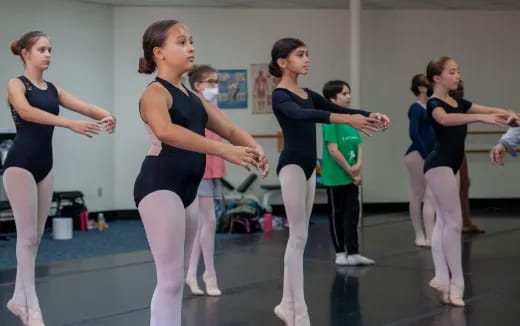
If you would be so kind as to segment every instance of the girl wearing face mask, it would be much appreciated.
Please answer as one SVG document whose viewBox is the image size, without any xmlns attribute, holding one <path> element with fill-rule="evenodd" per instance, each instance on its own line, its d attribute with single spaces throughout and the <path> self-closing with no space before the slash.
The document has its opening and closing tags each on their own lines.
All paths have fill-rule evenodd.
<svg viewBox="0 0 520 326">
<path fill-rule="evenodd" d="M 284 146 L 279 159 L 277 170 L 279 176 L 283 201 L 289 225 L 289 236 L 284 259 L 283 293 L 281 303 L 274 308 L 274 313 L 289 326 L 306 326 L 311 324 L 304 296 L 303 267 L 303 255 L 307 239 L 309 221 L 314 200 L 316 181 L 315 168 L 317 155 L 315 123 L 331 123 L 348 124 L 366 133 L 373 132 L 387 127 L 389 120 L 385 115 L 341 107 L 327 100 L 317 93 L 298 85 L 298 76 L 308 74 L 309 60 L 307 47 L 300 39 L 284 38 L 274 44 L 271 51 L 270 74 L 281 79 L 272 95 L 273 111 L 281 127 L 284 138 Z"/>
<path fill-rule="evenodd" d="M 459 67 L 455 61 L 449 57 L 444 56 L 431 60 L 427 67 L 427 78 L 433 86 L 433 96 L 427 101 L 427 112 L 433 124 L 435 135 L 435 143 L 433 151 L 426 158 L 424 168 L 427 187 L 431 189 L 435 205 L 436 219 L 432 236 L 432 253 L 435 270 L 435 276 L 430 282 L 430 286 L 437 290 L 441 299 L 444 303 L 459 306 L 463 306 L 464 281 L 461 257 L 461 241 L 462 219 L 458 183 L 456 175 L 461 165 L 464 154 L 465 140 L 468 124 L 478 122 L 500 126 L 516 123 L 517 115 L 504 109 L 488 107 L 472 103 L 461 97 L 452 97 L 449 92 L 457 90 L 460 80 Z"/>
<path fill-rule="evenodd" d="M 203 295 L 204 293 L 200 288 L 197 281 L 197 272 L 200 254 L 202 250 L 205 269 L 203 276 L 207 294 L 211 296 L 217 296 L 221 295 L 218 285 L 214 262 L 214 252 L 216 225 L 215 208 L 215 200 L 222 200 L 222 187 L 220 179 L 224 177 L 226 173 L 224 160 L 218 156 L 206 155 L 206 165 L 203 178 L 198 189 L 199 213 L 200 217 L 197 231 L 194 242 L 186 279 L 187 284 L 194 295 Z M 216 106 L 218 98 L 218 78 L 216 70 L 208 65 L 196 66 L 189 74 L 191 88 L 199 95 L 205 98 L 216 112 L 223 114 L 223 112 Z M 222 142 L 222 137 L 205 128 L 205 137 L 218 142 Z"/>
<path fill-rule="evenodd" d="M 13 54 L 20 57 L 25 67 L 23 75 L 10 80 L 8 86 L 8 99 L 17 133 L 15 140 L 6 158 L 3 179 L 5 189 L 15 220 L 17 232 L 16 254 L 17 258 L 17 270 L 15 287 L 13 297 L 7 302 L 7 308 L 22 320 L 25 325 L 34 326 L 44 326 L 43 319 L 35 287 L 35 260 L 41 238 L 43 234 L 51 203 L 53 191 L 53 161 L 52 138 L 55 126 L 69 129 L 74 132 L 90 137 L 98 134 L 103 129 L 112 134 L 115 127 L 115 118 L 102 108 L 84 102 L 74 97 L 63 89 L 43 79 L 43 73 L 49 68 L 52 48 L 49 38 L 42 32 L 34 31 L 23 35 L 21 39 L 12 43 L 11 50 Z M 64 119 L 58 115 L 59 105 L 98 121 L 95 122 Z"/>
<path fill-rule="evenodd" d="M 205 166 L 205 154 L 215 155 L 247 169 L 258 167 L 265 178 L 269 168 L 263 150 L 247 132 L 230 122 L 204 99 L 187 90 L 181 82 L 182 75 L 193 69 L 194 57 L 193 39 L 188 27 L 174 20 L 162 20 L 154 23 L 147 28 L 142 39 L 143 56 L 139 60 L 139 73 L 151 74 L 157 70 L 157 77 L 146 88 L 141 97 L 139 107 L 140 114 L 151 137 L 151 144 L 148 154 L 144 159 L 134 187 L 134 198 L 144 225 L 156 268 L 157 283 L 151 302 L 150 326 L 181 326 L 182 297 L 185 278 L 184 268 L 190 256 L 198 226 L 199 210 L 197 191 L 204 174 Z M 205 127 L 231 142 L 231 144 L 215 141 L 204 137 Z"/>
</svg>

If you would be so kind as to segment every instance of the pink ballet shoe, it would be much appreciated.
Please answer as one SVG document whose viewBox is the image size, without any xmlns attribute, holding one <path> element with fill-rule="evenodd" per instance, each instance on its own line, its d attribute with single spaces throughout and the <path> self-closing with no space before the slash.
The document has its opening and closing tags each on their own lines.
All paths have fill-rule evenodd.
<svg viewBox="0 0 520 326">
<path fill-rule="evenodd" d="M 205 275 L 203 275 L 203 279 L 205 283 L 206 289 L 206 293 L 210 296 L 219 296 L 222 294 L 218 286 L 216 275 L 209 276 Z"/>
<path fill-rule="evenodd" d="M 435 278 L 434 278 L 430 280 L 429 285 L 431 287 L 434 289 L 438 289 L 438 288 L 442 287 L 438 280 Z"/>
<path fill-rule="evenodd" d="M 40 308 L 30 308 L 29 307 L 28 312 L 27 326 L 45 326 Z"/>
<path fill-rule="evenodd" d="M 192 294 L 195 295 L 200 296 L 204 295 L 204 291 L 200 288 L 196 279 L 188 279 L 187 277 L 186 282 L 187 286 L 189 287 Z"/>
<path fill-rule="evenodd" d="M 450 293 L 449 289 L 441 284 L 440 283 L 436 278 L 434 278 L 429 282 L 429 286 L 433 288 L 437 293 L 441 301 L 445 304 L 449 304 L 451 303 L 450 298 Z"/>
<path fill-rule="evenodd" d="M 454 289 L 454 287 L 450 287 L 449 299 L 451 304 L 454 306 L 460 307 L 464 307 L 465 306 L 465 302 L 463 300 L 463 290 Z"/>
<path fill-rule="evenodd" d="M 294 314 L 291 309 L 288 309 L 288 308 L 285 304 L 281 303 L 275 307 L 274 310 L 274 314 L 285 323 L 286 326 L 294 326 Z"/>
<path fill-rule="evenodd" d="M 304 313 L 306 314 L 299 315 L 295 317 L 295 326 L 310 326 L 310 319 L 308 313 Z"/>
<path fill-rule="evenodd" d="M 27 324 L 27 320 L 28 316 L 27 308 L 25 305 L 21 305 L 17 304 L 11 299 L 12 300 L 9 300 L 6 306 L 9 311 L 14 315 L 18 317 L 24 324 L 25 325 Z"/>
</svg>

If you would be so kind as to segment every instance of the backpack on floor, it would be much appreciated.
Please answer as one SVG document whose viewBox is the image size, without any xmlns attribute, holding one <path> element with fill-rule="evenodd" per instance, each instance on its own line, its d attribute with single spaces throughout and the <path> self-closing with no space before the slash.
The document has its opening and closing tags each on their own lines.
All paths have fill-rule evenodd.
<svg viewBox="0 0 520 326">
<path fill-rule="evenodd" d="M 258 207 L 247 202 L 244 202 L 226 211 L 222 219 L 221 228 L 221 232 L 238 233 L 253 233 L 261 231 L 261 227 L 259 219 L 260 212 Z"/>
</svg>

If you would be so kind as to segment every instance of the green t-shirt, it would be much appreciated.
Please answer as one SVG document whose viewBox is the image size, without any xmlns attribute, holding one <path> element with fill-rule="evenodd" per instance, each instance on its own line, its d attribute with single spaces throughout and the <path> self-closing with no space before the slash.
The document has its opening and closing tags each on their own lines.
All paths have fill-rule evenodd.
<svg viewBox="0 0 520 326">
<path fill-rule="evenodd" d="M 323 151 L 321 183 L 326 186 L 332 186 L 347 185 L 353 183 L 353 179 L 334 159 L 328 150 L 327 143 L 332 142 L 337 143 L 338 148 L 341 153 L 346 159 L 349 165 L 353 166 L 357 163 L 358 149 L 362 141 L 362 138 L 357 130 L 348 125 L 338 124 L 322 124 L 323 142 Z"/>
</svg>

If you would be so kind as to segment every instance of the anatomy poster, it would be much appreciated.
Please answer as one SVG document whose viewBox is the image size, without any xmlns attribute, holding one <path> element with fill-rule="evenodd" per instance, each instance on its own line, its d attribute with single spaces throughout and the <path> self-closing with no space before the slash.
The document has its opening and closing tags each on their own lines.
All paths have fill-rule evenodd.
<svg viewBox="0 0 520 326">
<path fill-rule="evenodd" d="M 267 113 L 272 113 L 272 92 L 276 86 L 278 80 L 274 77 L 269 74 L 268 69 L 268 64 L 252 64 L 250 70 L 251 75 L 252 95 L 252 113 L 258 114 Z"/>
</svg>

